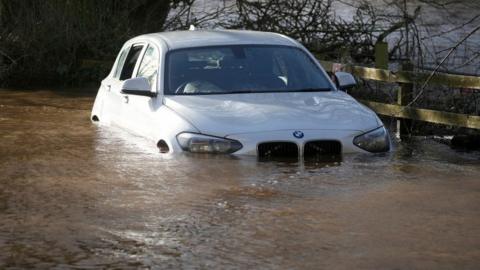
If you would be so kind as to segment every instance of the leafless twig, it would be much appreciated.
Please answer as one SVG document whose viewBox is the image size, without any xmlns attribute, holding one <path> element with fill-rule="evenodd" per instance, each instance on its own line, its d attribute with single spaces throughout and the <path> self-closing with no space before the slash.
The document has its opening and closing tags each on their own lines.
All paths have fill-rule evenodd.
<svg viewBox="0 0 480 270">
<path fill-rule="evenodd" d="M 453 46 L 447 54 L 442 60 L 429 75 L 423 84 L 418 94 L 414 97 L 412 101 L 407 104 L 406 107 L 408 107 L 415 103 L 417 100 L 423 93 L 426 87 L 438 70 L 448 58 L 459 46 L 480 29 L 480 25 L 474 29 L 462 39 Z"/>
</svg>

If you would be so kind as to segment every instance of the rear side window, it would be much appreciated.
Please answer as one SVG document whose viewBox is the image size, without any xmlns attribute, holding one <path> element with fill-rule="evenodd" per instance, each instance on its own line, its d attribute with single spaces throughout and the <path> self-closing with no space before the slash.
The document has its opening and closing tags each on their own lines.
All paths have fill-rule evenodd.
<svg viewBox="0 0 480 270">
<path fill-rule="evenodd" d="M 143 47 L 142 45 L 136 45 L 138 46 L 133 46 L 130 50 L 128 54 L 122 69 L 120 77 L 120 80 L 124 80 L 132 78 L 133 72 L 135 68 L 136 63 L 141 52 Z"/>
<path fill-rule="evenodd" d="M 126 55 L 127 57 L 128 49 L 126 49 L 121 52 L 115 71 L 114 76 L 114 78 L 119 78 L 121 71 L 125 61 Z"/>
</svg>

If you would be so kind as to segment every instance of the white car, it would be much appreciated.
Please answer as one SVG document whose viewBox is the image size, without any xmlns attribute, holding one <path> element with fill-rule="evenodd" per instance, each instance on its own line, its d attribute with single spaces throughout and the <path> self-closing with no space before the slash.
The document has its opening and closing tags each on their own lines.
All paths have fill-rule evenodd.
<svg viewBox="0 0 480 270">
<path fill-rule="evenodd" d="M 359 103 L 342 90 L 355 84 L 353 76 L 347 73 L 336 73 L 337 84 L 333 83 L 326 72 L 310 52 L 295 40 L 280 34 L 263 32 L 223 30 L 214 31 L 196 30 L 157 33 L 139 36 L 127 41 L 120 52 L 110 73 L 102 82 L 94 104 L 91 116 L 94 122 L 116 125 L 153 140 L 162 153 L 186 152 L 258 155 L 259 157 L 280 156 L 304 156 L 335 155 L 351 152 L 385 152 L 390 150 L 390 138 L 381 121 L 373 111 Z"/>
</svg>

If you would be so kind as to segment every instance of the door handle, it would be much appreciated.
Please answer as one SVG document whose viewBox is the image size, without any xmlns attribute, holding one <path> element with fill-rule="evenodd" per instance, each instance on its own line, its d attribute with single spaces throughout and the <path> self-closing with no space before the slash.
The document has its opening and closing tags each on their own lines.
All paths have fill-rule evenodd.
<svg viewBox="0 0 480 270">
<path fill-rule="evenodd" d="M 128 104 L 129 101 L 129 97 L 128 96 L 124 96 L 124 102 Z"/>
<path fill-rule="evenodd" d="M 111 90 L 111 85 L 106 85 L 107 91 L 110 92 Z"/>
</svg>

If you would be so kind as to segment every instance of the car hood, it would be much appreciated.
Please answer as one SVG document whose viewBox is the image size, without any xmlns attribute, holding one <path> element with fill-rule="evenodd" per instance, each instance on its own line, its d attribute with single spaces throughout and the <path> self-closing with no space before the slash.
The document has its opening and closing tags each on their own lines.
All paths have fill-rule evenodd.
<svg viewBox="0 0 480 270">
<path fill-rule="evenodd" d="M 375 114 L 369 109 L 359 103 L 346 93 L 339 91 L 328 91 L 330 92 L 288 93 L 271 93 L 239 94 L 180 96 L 164 96 L 164 104 L 169 107 L 196 127 L 201 133 L 219 136 L 226 136 L 234 134 L 280 130 L 299 130 L 326 129 L 367 131 L 376 127 L 381 124 Z"/>
</svg>

